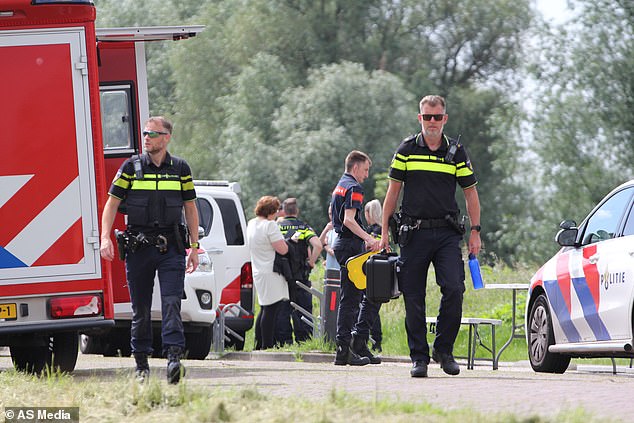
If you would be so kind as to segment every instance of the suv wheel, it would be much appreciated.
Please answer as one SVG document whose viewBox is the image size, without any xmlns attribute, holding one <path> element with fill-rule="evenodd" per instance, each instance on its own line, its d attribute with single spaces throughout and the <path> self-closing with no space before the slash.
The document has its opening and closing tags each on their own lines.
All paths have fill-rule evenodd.
<svg viewBox="0 0 634 423">
<path fill-rule="evenodd" d="M 210 325 L 202 328 L 200 332 L 185 333 L 186 342 L 187 358 L 190 359 L 204 360 L 210 352 L 212 340 L 212 326 Z"/>
</svg>

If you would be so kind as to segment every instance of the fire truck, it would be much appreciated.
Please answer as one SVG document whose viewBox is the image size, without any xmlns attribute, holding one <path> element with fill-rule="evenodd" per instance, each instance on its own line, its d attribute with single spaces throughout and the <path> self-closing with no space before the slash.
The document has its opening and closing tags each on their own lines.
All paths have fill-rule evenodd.
<svg viewBox="0 0 634 423">
<path fill-rule="evenodd" d="M 3 0 L 0 4 L 0 79 L 3 158 L 0 162 L 0 333 L 0 344 L 9 348 L 16 369 L 38 372 L 51 365 L 63 371 L 73 371 L 78 357 L 78 333 L 109 334 L 115 328 L 115 304 L 129 304 L 122 261 L 110 263 L 101 260 L 99 250 L 99 222 L 111 180 L 124 159 L 140 152 L 142 126 L 149 113 L 144 44 L 150 41 L 187 39 L 202 31 L 203 26 L 95 29 L 96 11 L 92 0 Z M 124 227 L 123 216 L 119 216 L 114 227 Z"/>
</svg>

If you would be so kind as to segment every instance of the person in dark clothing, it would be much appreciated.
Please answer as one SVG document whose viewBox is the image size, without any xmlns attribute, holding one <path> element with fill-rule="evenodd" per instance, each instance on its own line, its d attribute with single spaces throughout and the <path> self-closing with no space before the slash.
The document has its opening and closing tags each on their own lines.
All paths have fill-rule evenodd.
<svg viewBox="0 0 634 423">
<path fill-rule="evenodd" d="M 381 234 L 382 210 L 380 201 L 377 198 L 367 203 L 364 208 L 364 214 L 367 225 L 366 230 L 372 237 L 379 239 L 381 238 Z M 370 331 L 370 335 L 373 341 L 372 346 L 372 350 L 379 353 L 382 352 L 382 327 L 380 315 L 379 313 Z"/>
<path fill-rule="evenodd" d="M 444 98 L 436 95 L 428 95 L 420 101 L 418 119 L 422 128 L 421 132 L 407 138 L 399 145 L 390 165 L 388 189 L 384 203 L 381 245 L 389 249 L 388 221 L 395 211 L 399 193 L 403 190 L 401 213 L 403 225 L 407 226 L 409 237 L 401 236 L 399 286 L 404 298 L 406 310 L 405 324 L 412 363 L 411 377 L 426 377 L 430 354 L 426 336 L 425 294 L 429 265 L 433 264 L 442 295 L 439 310 L 432 358 L 440 364 L 446 374 L 459 375 L 460 369 L 453 356 L 453 347 L 461 322 L 465 272 L 460 243 L 464 233 L 458 222 L 459 209 L 455 197 L 456 185 L 462 188 L 471 225 L 468 246 L 469 252 L 478 255 L 481 246 L 480 233 L 480 205 L 476 187 L 477 181 L 469 158 L 463 146 L 442 132 L 448 118 Z"/>
<path fill-rule="evenodd" d="M 368 155 L 356 150 L 349 153 L 345 160 L 345 172 L 332 193 L 331 206 L 333 227 L 338 236 L 333 249 L 337 260 L 341 267 L 341 294 L 337 320 L 336 349 L 335 365 L 356 365 L 377 364 L 381 362 L 380 358 L 374 356 L 367 347 L 369 332 L 379 312 L 380 305 L 369 302 L 365 296 L 364 290 L 358 289 L 349 279 L 345 266 L 348 259 L 367 250 L 379 250 L 380 240 L 374 238 L 363 229 L 361 215 L 364 192 L 361 183 L 368 177 L 371 161 Z M 356 312 L 360 304 L 360 311 Z"/>
<path fill-rule="evenodd" d="M 185 161 L 169 154 L 167 148 L 171 139 L 172 123 L 162 117 L 153 117 L 147 120 L 143 133 L 145 153 L 125 161 L 114 178 L 102 216 L 102 227 L 100 253 L 103 258 L 110 261 L 114 258 L 114 248 L 110 236 L 116 213 L 124 199 L 128 216 L 126 238 L 138 240 L 136 244 L 125 252 L 126 274 L 132 307 L 131 346 L 136 363 L 136 375 L 140 382 L 146 380 L 150 371 L 147 358 L 152 352 L 151 306 L 154 277 L 158 273 L 161 295 L 163 352 L 168 357 L 167 378 L 169 383 L 177 384 L 186 371 L 180 362 L 184 352 L 185 342 L 184 330 L 181 317 L 181 301 L 183 297 L 185 273 L 193 272 L 198 267 L 198 213 L 195 200 L 196 196 L 191 170 Z M 180 225 L 183 208 L 191 245 L 186 245 Z M 185 261 L 186 247 L 190 249 Z"/>
<path fill-rule="evenodd" d="M 299 219 L 299 209 L 297 205 L 297 198 L 286 198 L 282 204 L 283 218 L 277 220 L 278 225 L 287 242 L 296 242 L 299 248 L 293 250 L 293 252 L 299 253 L 299 257 L 294 259 L 292 264 L 299 260 L 296 267 L 300 267 L 296 280 L 311 288 L 309 276 L 322 249 L 322 245 L 319 238 L 311 227 Z M 293 333 L 296 342 L 304 342 L 312 336 L 312 328 L 302 320 L 302 313 L 292 307 L 289 301 L 284 301 L 277 316 L 275 338 L 278 345 L 288 345 L 293 343 Z M 294 289 L 294 296 L 291 300 L 312 315 L 312 294 L 297 286 Z"/>
</svg>

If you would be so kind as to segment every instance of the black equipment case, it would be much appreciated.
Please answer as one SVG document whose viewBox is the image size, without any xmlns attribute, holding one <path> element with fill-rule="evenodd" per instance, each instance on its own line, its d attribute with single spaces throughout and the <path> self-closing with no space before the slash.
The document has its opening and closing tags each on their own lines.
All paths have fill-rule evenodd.
<svg viewBox="0 0 634 423">
<path fill-rule="evenodd" d="M 367 258 L 365 271 L 367 278 L 366 296 L 370 302 L 377 303 L 387 303 L 391 299 L 397 298 L 401 294 L 398 287 L 398 265 L 397 267 L 398 255 L 395 253 L 389 253 L 382 251 Z"/>
</svg>

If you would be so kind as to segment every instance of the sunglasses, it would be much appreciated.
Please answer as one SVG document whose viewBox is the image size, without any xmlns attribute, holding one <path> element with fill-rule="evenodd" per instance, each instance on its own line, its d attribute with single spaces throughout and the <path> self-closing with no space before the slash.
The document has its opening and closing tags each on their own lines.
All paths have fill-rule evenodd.
<svg viewBox="0 0 634 423">
<path fill-rule="evenodd" d="M 151 131 L 143 131 L 142 133 L 144 137 L 147 136 L 148 136 L 151 138 L 156 138 L 160 136 L 161 135 L 167 135 L 168 133 L 169 132 Z"/>
<path fill-rule="evenodd" d="M 446 114 L 422 114 L 422 120 L 425 121 L 430 121 L 433 119 L 432 118 L 436 121 L 442 121 L 445 115 Z"/>
</svg>

